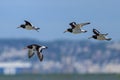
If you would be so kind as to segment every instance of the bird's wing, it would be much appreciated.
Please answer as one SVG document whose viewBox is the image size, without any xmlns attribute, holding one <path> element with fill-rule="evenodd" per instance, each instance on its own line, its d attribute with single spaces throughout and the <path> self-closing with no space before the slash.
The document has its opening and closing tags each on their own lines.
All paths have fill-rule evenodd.
<svg viewBox="0 0 120 80">
<path fill-rule="evenodd" d="M 29 49 L 28 52 L 28 58 L 30 58 L 34 55 L 34 51 L 31 49 Z"/>
<path fill-rule="evenodd" d="M 84 23 L 76 24 L 76 28 L 79 29 L 86 25 L 90 24 L 90 22 L 88 22 Z"/>
<path fill-rule="evenodd" d="M 101 34 L 100 33 L 97 29 L 93 29 L 93 33 L 97 35 Z"/>
<path fill-rule="evenodd" d="M 75 22 L 72 22 L 68 24 L 70 25 L 73 30 L 76 26 L 75 24 L 77 24 Z"/>
<path fill-rule="evenodd" d="M 37 50 L 37 54 L 40 61 L 44 60 L 43 59 L 43 57 L 42 50 L 48 48 L 46 46 L 42 46 Z"/>
<path fill-rule="evenodd" d="M 41 52 L 37 52 L 38 57 L 40 61 L 43 61 L 43 54 Z"/>
<path fill-rule="evenodd" d="M 29 22 L 25 20 L 24 19 L 25 25 L 27 25 L 31 26 L 33 25 Z"/>
</svg>

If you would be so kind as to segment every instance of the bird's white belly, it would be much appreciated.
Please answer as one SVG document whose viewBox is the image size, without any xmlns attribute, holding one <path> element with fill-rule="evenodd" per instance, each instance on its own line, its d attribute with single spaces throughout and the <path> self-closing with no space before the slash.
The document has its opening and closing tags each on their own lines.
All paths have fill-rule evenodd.
<svg viewBox="0 0 120 80">
<path fill-rule="evenodd" d="M 82 33 L 82 32 L 79 28 L 78 30 L 74 29 L 73 30 L 74 35 L 75 34 Z"/>
<path fill-rule="evenodd" d="M 100 36 L 102 35 L 96 37 L 98 38 L 96 39 L 101 40 L 105 40 L 106 39 L 105 36 Z"/>
<path fill-rule="evenodd" d="M 26 26 L 27 31 L 28 30 L 32 30 L 34 28 L 31 26 Z"/>
</svg>

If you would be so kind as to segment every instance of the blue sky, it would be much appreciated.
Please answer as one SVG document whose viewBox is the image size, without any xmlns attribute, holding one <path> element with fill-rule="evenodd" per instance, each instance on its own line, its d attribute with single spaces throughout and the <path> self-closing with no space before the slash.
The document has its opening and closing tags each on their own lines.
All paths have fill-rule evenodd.
<svg viewBox="0 0 120 80">
<path fill-rule="evenodd" d="M 68 39 L 81 40 L 86 39 L 93 34 L 92 31 L 93 28 L 95 28 L 99 30 L 104 33 L 109 33 L 108 37 L 112 37 L 113 39 L 113 41 L 119 41 L 120 39 L 119 35 L 120 33 L 120 8 L 119 10 L 120 4 L 120 0 L 0 0 L 0 38 L 31 38 L 35 39 L 48 41 L 49 40 L 64 39 Z M 84 34 L 80 34 L 76 35 L 69 33 L 62 33 L 69 27 L 69 23 L 71 22 L 74 21 L 78 23 L 87 22 L 91 22 L 91 24 L 84 27 L 84 29 L 88 31 L 88 32 Z M 33 31 L 29 31 L 22 29 L 16 29 L 19 25 L 24 23 L 24 20 L 28 20 L 29 21 L 35 26 L 40 27 L 40 32 Z"/>
</svg>

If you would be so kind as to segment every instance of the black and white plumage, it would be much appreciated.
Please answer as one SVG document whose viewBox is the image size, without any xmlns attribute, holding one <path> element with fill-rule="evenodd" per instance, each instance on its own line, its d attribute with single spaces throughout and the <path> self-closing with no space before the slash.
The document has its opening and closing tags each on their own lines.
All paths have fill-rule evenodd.
<svg viewBox="0 0 120 80">
<path fill-rule="evenodd" d="M 70 28 L 69 28 L 65 31 L 64 30 L 64 34 L 66 32 L 68 32 L 75 34 L 88 32 L 86 30 L 82 30 L 81 28 L 86 25 L 90 24 L 90 22 L 83 23 L 77 24 L 75 23 L 77 22 L 72 22 L 68 24 L 72 27 Z"/>
<path fill-rule="evenodd" d="M 29 21 L 25 20 L 24 19 L 25 24 L 22 24 L 18 27 L 16 28 L 22 28 L 28 30 L 36 30 L 38 33 L 38 31 L 40 28 L 33 26 Z"/>
<path fill-rule="evenodd" d="M 113 38 L 109 38 L 105 37 L 109 34 L 108 33 L 104 34 L 101 34 L 97 29 L 93 29 L 94 36 L 93 34 L 92 36 L 87 39 L 89 39 L 93 38 L 99 40 L 105 40 L 109 41 Z"/>
<path fill-rule="evenodd" d="M 47 49 L 49 47 L 43 46 L 41 46 L 37 44 L 33 44 L 26 46 L 25 49 L 27 48 L 28 50 L 28 58 L 31 58 L 35 53 L 36 52 L 38 57 L 40 61 L 43 61 L 43 56 L 42 51 L 43 49 Z"/>
</svg>

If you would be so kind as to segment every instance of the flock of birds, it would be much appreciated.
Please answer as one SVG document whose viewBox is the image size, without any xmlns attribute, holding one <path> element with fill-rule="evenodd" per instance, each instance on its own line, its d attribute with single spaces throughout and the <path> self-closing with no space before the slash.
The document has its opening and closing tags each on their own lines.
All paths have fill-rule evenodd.
<svg viewBox="0 0 120 80">
<path fill-rule="evenodd" d="M 42 51 L 43 49 L 47 49 L 49 47 L 39 45 L 37 44 L 32 44 L 27 46 L 23 49 L 28 49 L 28 58 L 31 58 L 35 53 L 36 52 L 40 61 L 43 61 L 43 56 Z M 72 27 L 70 28 L 68 28 L 68 29 L 64 31 L 64 33 L 69 32 L 74 34 L 85 33 L 88 31 L 81 29 L 83 26 L 90 24 L 90 22 L 83 23 L 77 24 L 75 23 L 77 22 L 72 22 L 68 24 Z M 92 38 L 98 40 L 105 40 L 109 41 L 113 38 L 109 38 L 105 37 L 109 34 L 108 33 L 104 34 L 100 33 L 97 29 L 93 29 L 93 31 L 94 35 L 93 35 L 87 39 L 91 39 Z M 38 33 L 40 28 L 33 26 L 29 21 L 25 20 L 24 19 L 25 24 L 22 24 L 18 27 L 16 28 L 22 28 L 28 30 L 36 30 Z"/>
</svg>

